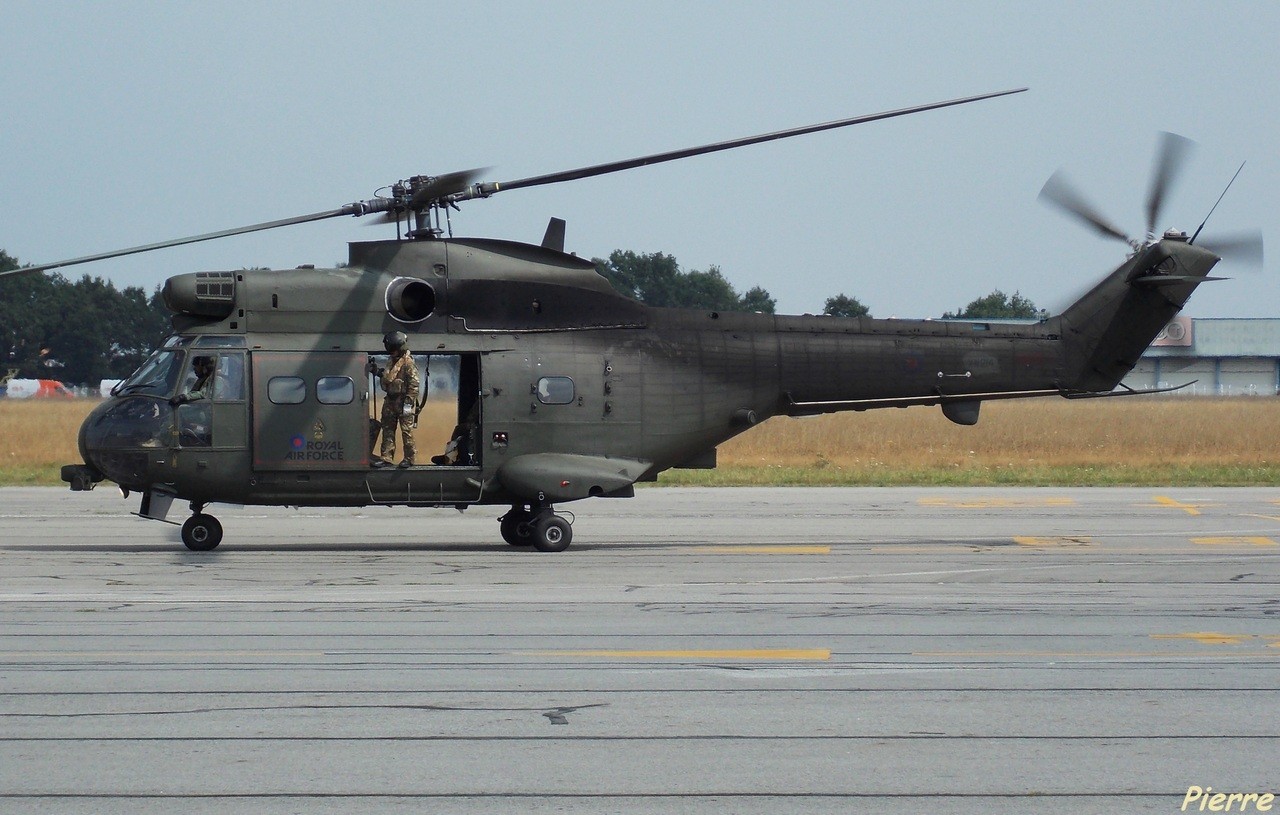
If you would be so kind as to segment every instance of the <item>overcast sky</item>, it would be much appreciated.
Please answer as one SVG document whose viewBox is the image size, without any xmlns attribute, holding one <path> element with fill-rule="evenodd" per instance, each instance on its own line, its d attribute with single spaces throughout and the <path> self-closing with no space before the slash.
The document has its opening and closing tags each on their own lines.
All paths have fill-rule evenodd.
<svg viewBox="0 0 1280 815">
<path fill-rule="evenodd" d="M 591 258 L 618 248 L 671 253 L 688 269 L 718 265 L 740 292 L 759 284 L 776 296 L 781 313 L 816 312 L 836 292 L 857 296 L 880 317 L 938 316 L 998 287 L 1054 308 L 1124 259 L 1125 245 L 1105 240 L 1035 201 L 1043 182 L 1059 167 L 1114 221 L 1138 236 L 1158 130 L 1178 132 L 1199 144 L 1168 204 L 1161 225 L 1194 230 L 1242 160 L 1248 165 L 1204 232 L 1206 236 L 1255 228 L 1280 242 L 1280 2 L 1047 3 L 591 2 L 484 3 L 74 2 L 7 0 L 0 4 L 0 248 L 24 262 L 36 263 L 334 208 L 407 176 L 490 166 L 486 179 L 501 181 L 777 129 L 1025 85 L 1025 94 L 471 202 L 453 216 L 454 233 L 538 242 L 551 215 L 568 220 L 567 250 Z M 186 271 L 333 264 L 346 259 L 346 241 L 394 237 L 393 228 L 339 219 L 72 268 L 147 288 Z M 1224 264 L 1218 270 L 1237 279 L 1203 286 L 1187 307 L 1192 316 L 1280 316 L 1280 288 L 1272 271 L 1246 273 Z"/>
</svg>

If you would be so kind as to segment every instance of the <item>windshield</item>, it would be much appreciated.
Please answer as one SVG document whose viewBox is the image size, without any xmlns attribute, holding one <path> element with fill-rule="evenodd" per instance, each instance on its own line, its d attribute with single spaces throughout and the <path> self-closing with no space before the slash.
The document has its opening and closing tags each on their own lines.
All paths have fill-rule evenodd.
<svg viewBox="0 0 1280 815">
<path fill-rule="evenodd" d="M 166 398 L 172 396 L 178 381 L 178 376 L 181 369 L 185 352 L 170 350 L 160 350 L 153 353 L 151 357 L 125 381 L 112 390 L 112 395 L 119 396 L 134 394 L 148 395 Z"/>
</svg>

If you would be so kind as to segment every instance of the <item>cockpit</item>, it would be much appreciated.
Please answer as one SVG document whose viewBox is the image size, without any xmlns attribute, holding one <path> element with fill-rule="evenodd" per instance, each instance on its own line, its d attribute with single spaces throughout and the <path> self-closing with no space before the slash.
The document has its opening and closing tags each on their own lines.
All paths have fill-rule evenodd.
<svg viewBox="0 0 1280 815">
<path fill-rule="evenodd" d="M 80 444 L 83 458 L 112 480 L 126 486 L 143 485 L 150 452 L 162 448 L 213 447 L 217 441 L 216 409 L 219 404 L 245 402 L 245 345 L 243 337 L 194 337 L 172 336 L 133 373 L 110 392 L 112 397 L 93 411 L 82 426 Z"/>
</svg>

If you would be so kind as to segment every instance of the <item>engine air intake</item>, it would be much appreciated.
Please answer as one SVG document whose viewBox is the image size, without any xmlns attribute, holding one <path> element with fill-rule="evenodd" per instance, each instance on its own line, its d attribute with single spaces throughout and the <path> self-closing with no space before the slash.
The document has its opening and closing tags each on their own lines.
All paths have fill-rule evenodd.
<svg viewBox="0 0 1280 815">
<path fill-rule="evenodd" d="M 426 319 L 435 311 L 436 299 L 434 289 L 425 281 L 415 278 L 399 277 L 392 281 L 386 291 L 386 308 L 390 316 L 403 323 L 417 323 Z"/>
</svg>

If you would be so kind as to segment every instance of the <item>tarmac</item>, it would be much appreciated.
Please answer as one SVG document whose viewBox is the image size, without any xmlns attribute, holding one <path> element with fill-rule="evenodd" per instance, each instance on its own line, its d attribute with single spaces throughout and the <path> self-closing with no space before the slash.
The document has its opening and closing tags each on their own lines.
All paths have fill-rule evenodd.
<svg viewBox="0 0 1280 815">
<path fill-rule="evenodd" d="M 503 544 L 495 520 L 502 510 L 209 508 L 225 525 L 224 543 L 212 553 L 188 553 L 173 526 L 132 517 L 138 503 L 105 486 L 89 494 L 42 488 L 0 488 L 0 809 L 7 813 L 252 812 L 805 813 L 902 811 L 939 813 L 1154 812 L 1204 811 L 1190 793 L 1280 794 L 1280 489 L 959 489 L 925 488 L 642 489 L 632 500 L 599 499 L 561 507 L 577 516 L 570 550 L 551 555 Z"/>
</svg>

